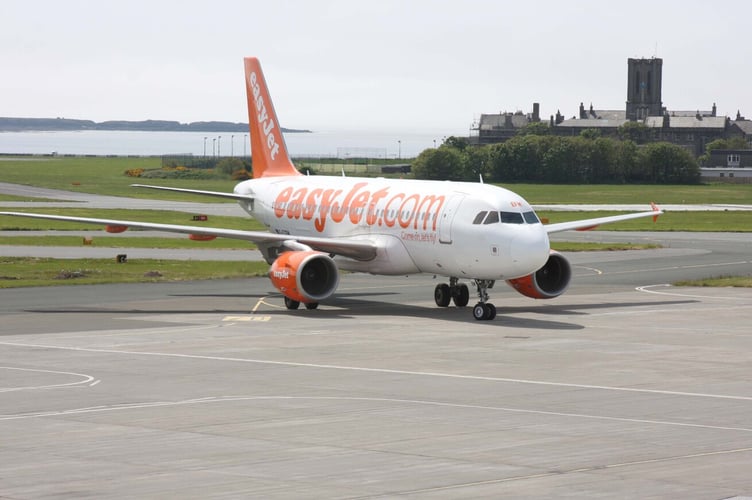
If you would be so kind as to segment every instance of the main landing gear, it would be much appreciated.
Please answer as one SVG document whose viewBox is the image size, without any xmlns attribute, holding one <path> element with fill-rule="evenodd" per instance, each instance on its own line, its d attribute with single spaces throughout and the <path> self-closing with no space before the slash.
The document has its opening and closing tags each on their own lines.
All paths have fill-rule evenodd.
<svg viewBox="0 0 752 500">
<path fill-rule="evenodd" d="M 290 310 L 294 310 L 298 309 L 301 303 L 285 296 L 284 301 L 286 308 Z M 312 310 L 317 308 L 319 304 L 316 302 L 311 302 L 309 303 L 304 303 L 306 309 Z"/>
<path fill-rule="evenodd" d="M 463 284 L 458 284 L 458 278 L 450 278 L 450 284 L 440 284 L 435 287 L 434 296 L 436 304 L 440 307 L 449 307 L 450 301 L 454 301 L 454 304 L 458 307 L 465 307 L 469 301 L 469 291 L 467 285 Z"/>
</svg>

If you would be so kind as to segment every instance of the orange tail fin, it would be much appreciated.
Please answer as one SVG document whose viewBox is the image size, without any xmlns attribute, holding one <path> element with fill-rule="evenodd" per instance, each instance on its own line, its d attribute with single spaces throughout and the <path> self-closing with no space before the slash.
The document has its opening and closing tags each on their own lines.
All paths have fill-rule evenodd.
<svg viewBox="0 0 752 500">
<path fill-rule="evenodd" d="M 253 57 L 244 58 L 246 84 L 253 169 L 253 177 L 301 175 L 290 160 L 279 124 L 258 59 Z"/>
</svg>

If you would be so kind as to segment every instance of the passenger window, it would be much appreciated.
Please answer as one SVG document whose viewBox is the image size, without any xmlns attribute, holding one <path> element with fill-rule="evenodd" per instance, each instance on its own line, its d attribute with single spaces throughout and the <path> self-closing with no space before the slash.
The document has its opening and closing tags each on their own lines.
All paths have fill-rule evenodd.
<svg viewBox="0 0 752 500">
<path fill-rule="evenodd" d="M 494 211 L 490 211 L 484 222 L 484 224 L 491 224 L 498 223 L 499 221 L 499 212 Z"/>
<path fill-rule="evenodd" d="M 473 221 L 473 224 L 481 224 L 487 213 L 486 211 L 481 211 L 483 212 L 479 212 L 475 217 Z"/>
<path fill-rule="evenodd" d="M 523 217 L 521 213 L 515 212 L 501 212 L 501 222 L 504 223 L 519 224 L 523 224 Z"/>
</svg>

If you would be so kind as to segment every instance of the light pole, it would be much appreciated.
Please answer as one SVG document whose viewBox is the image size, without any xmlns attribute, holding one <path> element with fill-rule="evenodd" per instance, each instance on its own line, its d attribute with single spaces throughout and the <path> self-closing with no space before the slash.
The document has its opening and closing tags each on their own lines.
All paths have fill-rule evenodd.
<svg viewBox="0 0 752 500">
<path fill-rule="evenodd" d="M 233 157 L 234 155 L 234 135 L 231 135 L 231 155 L 229 156 Z"/>
<path fill-rule="evenodd" d="M 243 147 L 243 156 L 246 157 L 246 148 L 248 135 L 246 134 L 244 134 Z"/>
<path fill-rule="evenodd" d="M 206 156 L 206 145 L 207 137 L 204 137 L 203 142 L 203 153 L 204 159 Z"/>
<path fill-rule="evenodd" d="M 434 150 L 436 147 L 436 139 L 433 140 Z"/>
<path fill-rule="evenodd" d="M 212 151 L 213 157 L 216 157 L 216 138 L 213 138 L 212 141 Z"/>
<path fill-rule="evenodd" d="M 398 140 L 398 159 L 401 159 L 401 140 Z"/>
<path fill-rule="evenodd" d="M 221 136 L 218 136 L 217 147 L 217 156 L 220 157 L 221 157 Z"/>
</svg>

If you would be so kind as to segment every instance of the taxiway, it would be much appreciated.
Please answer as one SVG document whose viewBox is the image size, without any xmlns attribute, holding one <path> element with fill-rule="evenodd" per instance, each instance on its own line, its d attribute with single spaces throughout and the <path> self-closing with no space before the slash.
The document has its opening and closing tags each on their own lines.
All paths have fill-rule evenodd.
<svg viewBox="0 0 752 500">
<path fill-rule="evenodd" d="M 752 290 L 680 288 L 665 285 L 667 279 L 701 267 L 709 254 L 717 262 L 739 256 L 676 246 L 653 251 L 576 254 L 574 283 L 568 293 L 552 301 L 532 301 L 499 284 L 491 291 L 500 315 L 492 322 L 474 322 L 468 308 L 436 308 L 431 297 L 436 281 L 429 276 L 384 278 L 352 274 L 344 276 L 336 297 L 313 311 L 287 311 L 266 279 L 0 290 L 0 465 L 0 496 L 12 498 L 64 497 L 157 498 L 265 497 L 287 498 L 634 497 L 728 498 L 752 493 L 752 383 L 750 379 Z"/>
</svg>

